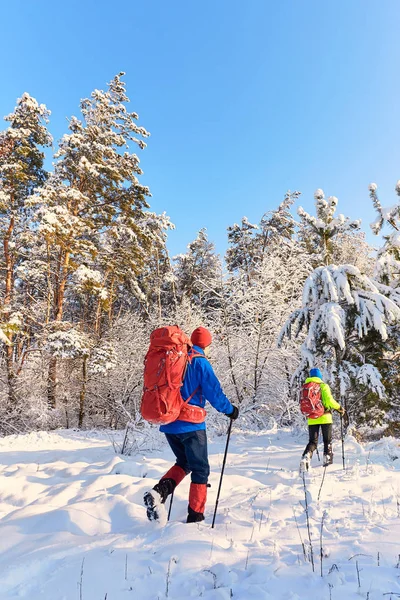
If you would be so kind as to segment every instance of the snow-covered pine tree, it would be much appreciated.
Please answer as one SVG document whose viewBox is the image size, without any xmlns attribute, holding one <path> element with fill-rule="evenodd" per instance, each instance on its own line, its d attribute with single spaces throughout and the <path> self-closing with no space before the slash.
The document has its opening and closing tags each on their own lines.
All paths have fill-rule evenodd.
<svg viewBox="0 0 400 600">
<path fill-rule="evenodd" d="M 369 187 L 370 197 L 377 214 L 377 219 L 370 225 L 374 235 L 379 235 L 386 224 L 391 232 L 383 236 L 384 240 L 383 246 L 378 250 L 375 263 L 374 276 L 379 286 L 380 291 L 394 300 L 396 304 L 400 307 L 400 200 L 390 207 L 383 207 L 378 196 L 378 186 L 372 182 Z M 380 359 L 380 368 L 383 375 L 390 402 L 390 431 L 394 434 L 398 435 L 400 428 L 400 416 L 398 407 L 400 398 L 399 392 L 400 378 L 400 355 L 399 351 L 400 339 L 400 327 L 397 323 L 389 328 L 389 338 L 385 345 L 385 350 Z M 400 180 L 395 187 L 396 194 L 400 198 Z"/>
<path fill-rule="evenodd" d="M 384 245 L 379 249 L 376 262 L 374 276 L 379 282 L 395 290 L 400 290 L 400 199 L 398 203 L 386 208 L 382 206 L 377 193 L 378 186 L 372 182 L 369 187 L 370 195 L 373 205 L 377 213 L 377 218 L 371 225 L 371 229 L 376 236 L 381 232 L 384 225 L 388 224 L 392 232 L 384 236 Z M 400 181 L 398 181 L 395 188 L 397 194 L 400 198 Z"/>
<path fill-rule="evenodd" d="M 307 279 L 304 286 L 302 307 L 293 311 L 283 328 L 279 337 L 279 346 L 285 338 L 291 338 L 293 329 L 295 339 L 304 328 L 307 335 L 301 349 L 301 363 L 294 376 L 295 381 L 302 383 L 310 367 L 319 366 L 324 372 L 325 377 L 333 386 L 338 399 L 349 411 L 356 420 L 366 420 L 372 423 L 379 421 L 383 416 L 377 401 L 385 398 L 385 389 L 378 365 L 383 346 L 388 338 L 388 327 L 400 320 L 400 310 L 394 302 L 380 291 L 379 285 L 356 267 L 350 264 L 338 266 L 330 263 L 330 243 L 336 235 L 358 226 L 358 222 L 352 222 L 341 215 L 334 217 L 337 202 L 336 198 L 325 201 L 322 190 L 316 191 L 317 218 L 311 217 L 300 208 L 299 213 L 314 229 L 320 240 L 320 253 L 326 265 L 317 267 Z"/>
<path fill-rule="evenodd" d="M 46 126 L 50 112 L 26 92 L 18 100 L 14 111 L 4 119 L 9 123 L 8 128 L 0 132 L 0 232 L 2 253 L 1 258 L 1 270 L 3 274 L 1 308 L 1 340 L 5 345 L 5 360 L 7 373 L 9 409 L 16 406 L 17 399 L 16 379 L 30 345 L 32 320 L 32 286 L 26 282 L 18 281 L 18 269 L 29 253 L 27 246 L 27 236 L 33 212 L 27 200 L 35 188 L 42 186 L 47 178 L 47 174 L 43 166 L 44 160 L 43 148 L 51 144 L 52 140 Z"/>
<path fill-rule="evenodd" d="M 258 257 L 258 261 L 261 262 L 266 251 L 269 245 L 280 238 L 283 240 L 292 240 L 295 233 L 296 223 L 291 213 L 291 206 L 300 198 L 300 192 L 296 191 L 294 192 L 288 191 L 285 195 L 284 199 L 277 209 L 266 212 L 261 219 L 257 230 L 254 235 Z"/>
<path fill-rule="evenodd" d="M 355 266 L 362 272 L 373 277 L 375 260 L 374 257 L 374 248 L 367 242 L 365 233 L 357 230 L 349 230 L 351 231 L 340 232 L 332 241 L 332 254 L 331 258 L 332 264 L 351 264 Z M 320 266 L 314 262 L 312 255 L 311 260 L 314 266 Z"/>
<path fill-rule="evenodd" d="M 127 111 L 126 105 L 128 101 L 121 73 L 110 82 L 107 91 L 95 90 L 90 97 L 81 101 L 82 120 L 72 116 L 69 123 L 70 132 L 61 139 L 55 158 L 54 173 L 31 201 L 38 206 L 36 214 L 37 232 L 48 246 L 49 276 L 48 293 L 51 298 L 51 318 L 48 326 L 47 349 L 51 356 L 48 381 L 48 405 L 53 408 L 56 404 L 57 372 L 57 358 L 54 353 L 59 347 L 66 329 L 73 327 L 78 340 L 80 331 L 95 331 L 98 335 L 103 315 L 110 316 L 120 284 L 129 280 L 134 281 L 144 269 L 153 245 L 153 232 L 150 224 L 154 219 L 146 199 L 150 194 L 149 189 L 140 183 L 138 178 L 142 173 L 137 155 L 129 150 L 130 143 L 144 149 L 148 132 L 137 124 L 138 114 Z M 95 310 L 86 310 L 87 322 L 74 325 L 74 276 L 92 293 Z"/>
<path fill-rule="evenodd" d="M 255 234 L 258 229 L 258 225 L 250 223 L 247 217 L 243 217 L 240 226 L 236 223 L 228 227 L 228 240 L 229 246 L 225 258 L 228 270 L 233 273 L 238 272 L 244 273 L 249 283 L 253 275 L 254 269 L 258 261 L 257 245 L 255 239 Z"/>
<path fill-rule="evenodd" d="M 256 267 L 261 264 L 270 244 L 277 239 L 291 239 L 295 231 L 296 223 L 290 211 L 292 205 L 299 197 L 301 193 L 288 191 L 285 195 L 284 199 L 277 209 L 265 213 L 262 217 L 259 224 L 251 224 L 246 216 L 242 218 L 241 225 L 235 224 L 227 228 L 229 248 L 226 253 L 226 262 L 228 270 L 233 273 L 245 274 L 248 282 L 250 283 L 255 272 Z"/>
<path fill-rule="evenodd" d="M 141 309 L 149 318 L 154 309 L 158 317 L 158 324 L 162 324 L 164 313 L 176 304 L 176 292 L 175 277 L 172 264 L 166 244 L 167 240 L 167 231 L 175 227 L 165 213 L 161 215 L 152 214 L 147 224 L 152 243 L 150 253 L 144 269 L 137 279 L 128 281 L 131 287 L 131 302 L 129 306 L 129 310 Z M 126 300 L 126 294 L 122 298 Z"/>
<path fill-rule="evenodd" d="M 206 229 L 204 228 L 198 232 L 196 239 L 189 243 L 185 254 L 178 255 L 173 258 L 177 297 L 180 303 L 187 301 L 205 310 L 215 305 L 216 299 L 216 293 L 221 286 L 221 274 L 222 268 L 219 256 L 215 254 L 215 247 L 213 243 L 209 241 Z"/>
<path fill-rule="evenodd" d="M 96 316 L 95 325 L 96 332 L 100 333 L 101 327 L 101 315 L 103 311 L 103 327 L 111 327 L 115 314 L 120 316 L 128 311 L 133 311 L 137 310 L 148 317 L 155 306 L 160 317 L 162 313 L 162 307 L 170 290 L 167 280 L 172 279 L 171 266 L 166 244 L 168 230 L 174 227 L 166 213 L 159 215 L 149 211 L 145 211 L 142 217 L 138 215 L 136 224 L 138 228 L 146 232 L 147 242 L 146 247 L 142 253 L 142 259 L 146 251 L 146 260 L 138 264 L 134 262 L 134 257 L 137 252 L 137 239 L 132 236 L 132 231 L 124 226 L 112 226 L 100 237 L 98 252 L 94 261 L 101 273 L 109 275 L 111 279 L 106 291 L 104 300 L 99 298 L 96 302 L 95 311 Z"/>
<path fill-rule="evenodd" d="M 348 236 L 353 232 L 358 232 L 360 225 L 360 220 L 352 221 L 341 214 L 335 216 L 336 209 L 338 201 L 336 197 L 330 197 L 326 200 L 323 190 L 319 189 L 314 194 L 316 209 L 316 217 L 309 214 L 300 206 L 297 212 L 300 218 L 299 238 L 305 246 L 310 256 L 313 260 L 314 266 L 332 264 L 336 259 L 336 239 L 339 243 L 340 238 L 344 236 Z"/>
</svg>

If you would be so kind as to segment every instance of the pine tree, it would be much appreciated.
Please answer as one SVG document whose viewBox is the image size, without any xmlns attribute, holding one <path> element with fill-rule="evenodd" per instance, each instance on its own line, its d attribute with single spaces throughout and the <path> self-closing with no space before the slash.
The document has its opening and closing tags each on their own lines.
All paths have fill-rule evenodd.
<svg viewBox="0 0 400 600">
<path fill-rule="evenodd" d="M 373 415 L 373 405 L 380 399 L 384 399 L 386 394 L 378 364 L 378 360 L 388 339 L 388 328 L 400 319 L 400 310 L 394 302 L 380 291 L 378 284 L 354 266 L 349 264 L 340 266 L 329 264 L 330 246 L 334 236 L 359 226 L 357 222 L 351 222 L 344 217 L 333 218 L 337 200 L 323 201 L 323 193 L 319 190 L 315 193 L 318 219 L 308 216 L 300 208 L 300 214 L 315 230 L 320 239 L 320 250 L 326 264 L 315 269 L 308 278 L 304 286 L 302 307 L 291 314 L 280 334 L 279 345 L 286 338 L 291 338 L 293 327 L 295 339 L 303 329 L 307 334 L 301 349 L 302 362 L 294 378 L 301 384 L 309 367 L 319 366 L 323 369 L 326 377 L 335 387 L 341 401 L 355 414 L 360 411 L 360 400 L 367 397 L 372 404 L 369 418 L 382 416 L 377 412 Z M 353 407 L 349 401 L 350 396 L 353 400 Z"/>
<path fill-rule="evenodd" d="M 305 245 L 309 254 L 314 256 L 314 262 L 315 266 L 322 264 L 326 265 L 331 264 L 334 259 L 335 251 L 335 237 L 337 240 L 339 235 L 348 235 L 351 231 L 355 231 L 359 230 L 361 221 L 357 220 L 353 221 L 341 214 L 335 217 L 335 215 L 338 199 L 332 196 L 326 200 L 323 190 L 319 189 L 314 194 L 316 209 L 316 217 L 310 215 L 300 206 L 297 212 L 300 217 L 302 226 L 300 230 L 300 238 Z"/>
<path fill-rule="evenodd" d="M 152 219 L 148 221 L 148 227 L 150 228 L 152 243 L 151 251 L 145 266 L 144 270 L 138 279 L 139 293 L 135 293 L 135 287 L 136 283 L 131 279 L 132 292 L 140 307 L 145 310 L 147 319 L 155 308 L 158 316 L 158 323 L 161 324 L 166 311 L 176 304 L 176 279 L 173 267 L 167 247 L 167 231 L 175 227 L 164 213 L 161 215 L 152 214 Z M 140 301 L 145 297 L 145 303 Z"/>
<path fill-rule="evenodd" d="M 215 286 L 217 281 L 217 289 L 220 288 L 221 270 L 221 263 L 219 258 L 215 253 L 215 247 L 213 243 L 208 240 L 206 229 L 204 228 L 199 231 L 195 240 L 189 243 L 187 252 L 174 257 L 174 272 L 178 299 L 181 303 L 186 299 L 191 303 L 206 310 L 215 304 L 216 298 L 215 292 L 216 292 Z"/>
<path fill-rule="evenodd" d="M 301 193 L 288 191 L 282 203 L 275 210 L 267 212 L 262 216 L 259 224 L 251 224 L 246 217 L 242 218 L 241 227 L 236 223 L 228 228 L 228 239 L 229 247 L 226 254 L 226 264 L 230 272 L 244 274 L 249 284 L 256 275 L 257 267 L 261 264 L 270 245 L 277 239 L 292 239 L 295 232 L 296 223 L 291 214 L 290 209 L 292 205 L 299 197 Z"/>
<path fill-rule="evenodd" d="M 4 274 L 1 323 L 1 340 L 6 343 L 5 352 L 8 387 L 8 397 L 10 405 L 15 407 L 17 401 L 16 378 L 29 346 L 29 324 L 27 320 L 31 303 L 29 286 L 18 282 L 18 270 L 27 256 L 28 250 L 26 244 L 32 213 L 28 200 L 34 189 L 43 185 L 48 175 L 43 167 L 44 159 L 43 147 L 49 146 L 52 140 L 47 130 L 46 125 L 50 113 L 44 104 L 39 105 L 37 101 L 25 92 L 18 101 L 13 113 L 4 118 L 10 123 L 9 127 L 0 133 L 0 233 L 3 251 L 1 256 L 2 270 Z"/>
<path fill-rule="evenodd" d="M 333 264 L 351 264 L 357 267 L 363 273 L 372 276 L 374 272 L 374 248 L 367 242 L 365 233 L 357 230 L 352 230 L 338 233 L 332 241 L 332 255 L 331 260 Z M 311 257 L 314 266 L 319 266 L 320 263 L 316 264 Z"/>
<path fill-rule="evenodd" d="M 147 210 L 149 206 L 146 198 L 151 195 L 149 189 L 137 180 L 142 173 L 137 155 L 129 151 L 129 143 L 143 149 L 146 145 L 144 140 L 149 134 L 144 128 L 137 125 L 138 114 L 127 111 L 125 104 L 129 102 L 120 73 L 110 83 L 107 91 L 95 90 L 90 97 L 81 101 L 82 120 L 72 116 L 69 123 L 70 133 L 61 139 L 53 174 L 36 196 L 38 208 L 36 213 L 37 231 L 48 248 L 48 293 L 51 298 L 51 312 L 49 324 L 47 349 L 51 354 L 48 383 L 48 401 L 50 408 L 56 405 L 57 369 L 57 358 L 54 354 L 54 344 L 61 345 L 63 337 L 69 345 L 67 333 L 72 326 L 77 333 L 83 328 L 93 330 L 99 335 L 102 315 L 111 317 L 119 286 L 128 280 L 135 281 L 144 270 L 153 247 L 154 231 L 151 225 L 156 217 Z M 72 284 L 76 277 L 92 295 L 93 310 L 87 312 L 89 322 L 81 323 L 79 327 L 73 324 L 73 304 L 68 307 L 67 300 L 72 301 Z"/>
<path fill-rule="evenodd" d="M 286 240 L 292 240 L 295 234 L 296 223 L 290 211 L 291 207 L 300 197 L 300 193 L 296 191 L 292 192 L 288 191 L 285 195 L 284 199 L 277 209 L 265 213 L 261 219 L 258 230 L 255 234 L 255 246 L 257 250 L 258 257 L 258 261 L 261 262 L 269 245 L 279 239 Z"/>
<path fill-rule="evenodd" d="M 374 234 L 378 236 L 386 222 L 393 231 L 389 234 L 384 236 L 384 245 L 378 251 L 374 277 L 383 284 L 388 286 L 394 290 L 400 287 L 400 202 L 388 208 L 382 207 L 377 192 L 377 184 L 371 183 L 369 187 L 370 195 L 373 205 L 378 214 L 375 222 L 371 224 L 371 228 Z M 398 181 L 395 189 L 398 196 L 400 197 L 400 181 Z"/>
<path fill-rule="evenodd" d="M 258 225 L 250 223 L 247 217 L 243 217 L 240 225 L 236 224 L 228 227 L 228 242 L 230 246 L 226 253 L 226 262 L 228 270 L 233 273 L 238 272 L 244 273 L 248 282 L 250 282 L 259 257 L 257 253 L 257 244 L 254 233 L 258 230 Z"/>
<path fill-rule="evenodd" d="M 383 246 L 378 251 L 375 264 L 374 276 L 380 291 L 392 299 L 400 307 L 400 201 L 389 207 L 383 207 L 378 196 L 378 186 L 372 182 L 369 187 L 370 197 L 377 214 L 376 220 L 370 225 L 374 234 L 378 235 L 386 224 L 392 232 L 383 236 L 384 240 Z M 388 409 L 389 425 L 391 433 L 398 435 L 400 424 L 398 405 L 399 401 L 398 391 L 400 382 L 399 372 L 400 368 L 400 354 L 398 350 L 400 341 L 400 327 L 398 323 L 389 327 L 389 338 L 379 359 L 380 367 L 390 402 Z M 400 180 L 395 187 L 396 194 L 400 197 Z"/>
</svg>

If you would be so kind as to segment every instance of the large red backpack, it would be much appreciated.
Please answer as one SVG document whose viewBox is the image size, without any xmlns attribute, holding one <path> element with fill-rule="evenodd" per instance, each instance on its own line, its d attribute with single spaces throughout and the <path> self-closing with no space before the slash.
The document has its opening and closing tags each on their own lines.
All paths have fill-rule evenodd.
<svg viewBox="0 0 400 600">
<path fill-rule="evenodd" d="M 200 423 L 205 420 L 206 412 L 203 408 L 188 404 L 198 389 L 193 391 L 190 397 L 185 401 L 181 398 L 181 388 L 188 363 L 195 357 L 204 355 L 188 353 L 192 346 L 191 339 L 177 326 L 169 326 L 154 330 L 150 337 L 150 346 L 145 358 L 144 377 L 144 387 L 140 410 L 143 418 L 153 424 L 168 424 L 178 419 L 195 423 Z"/>
<path fill-rule="evenodd" d="M 316 382 L 310 382 L 304 384 L 301 391 L 300 398 L 300 409 L 303 414 L 307 417 L 313 419 L 319 418 L 324 414 L 325 410 L 322 402 L 320 384 Z"/>
</svg>

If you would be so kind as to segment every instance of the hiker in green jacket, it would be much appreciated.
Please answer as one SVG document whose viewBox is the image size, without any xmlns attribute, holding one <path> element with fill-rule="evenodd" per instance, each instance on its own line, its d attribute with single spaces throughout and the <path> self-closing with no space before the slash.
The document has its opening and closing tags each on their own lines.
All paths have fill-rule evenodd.
<svg viewBox="0 0 400 600">
<path fill-rule="evenodd" d="M 313 452 L 317 449 L 319 433 L 321 427 L 324 446 L 324 455 L 323 466 L 327 466 L 333 463 L 332 438 L 332 410 L 337 410 L 342 416 L 345 412 L 344 408 L 337 402 L 334 399 L 328 384 L 324 383 L 322 379 L 322 372 L 318 369 L 314 368 L 310 370 L 310 377 L 306 379 L 305 384 L 314 383 L 319 384 L 322 404 L 324 408 L 324 413 L 319 418 L 308 418 L 309 441 L 304 451 L 301 462 L 300 470 L 308 470 Z"/>
</svg>

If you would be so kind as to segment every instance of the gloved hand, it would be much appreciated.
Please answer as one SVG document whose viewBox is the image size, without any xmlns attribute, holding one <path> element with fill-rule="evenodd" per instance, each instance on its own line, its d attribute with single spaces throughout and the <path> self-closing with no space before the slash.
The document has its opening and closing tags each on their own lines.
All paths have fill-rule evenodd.
<svg viewBox="0 0 400 600">
<path fill-rule="evenodd" d="M 344 416 L 345 412 L 346 412 L 344 408 L 345 407 L 340 407 L 340 409 L 338 409 L 339 414 L 342 416 Z"/>
<path fill-rule="evenodd" d="M 233 412 L 229 414 L 226 414 L 226 416 L 227 416 L 233 420 L 236 420 L 238 418 L 239 414 L 239 409 L 235 406 L 233 406 Z"/>
</svg>

